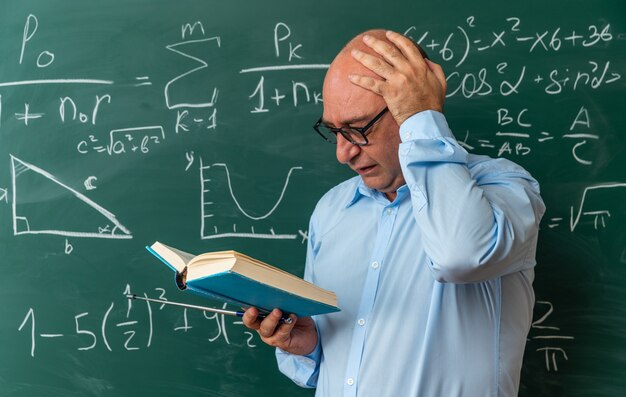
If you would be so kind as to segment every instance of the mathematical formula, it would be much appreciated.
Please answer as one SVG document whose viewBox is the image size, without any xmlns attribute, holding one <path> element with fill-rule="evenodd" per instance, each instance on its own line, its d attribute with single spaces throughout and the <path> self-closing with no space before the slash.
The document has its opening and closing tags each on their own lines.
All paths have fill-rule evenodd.
<svg viewBox="0 0 626 397">
<path fill-rule="evenodd" d="M 546 368 L 547 371 L 558 371 L 558 367 L 557 363 L 560 359 L 569 360 L 565 348 L 570 345 L 569 341 L 573 341 L 575 337 L 570 335 L 566 335 L 562 333 L 560 328 L 550 323 L 545 324 L 548 319 L 554 312 L 554 307 L 552 303 L 547 301 L 537 301 L 536 306 L 541 314 L 539 318 L 532 323 L 529 338 L 534 344 L 538 343 L 542 345 L 534 350 L 544 355 Z"/>
<path fill-rule="evenodd" d="M 30 307 L 18 327 L 18 331 L 28 336 L 29 356 L 36 357 L 38 345 L 52 343 L 56 339 L 71 338 L 80 342 L 75 349 L 79 351 L 86 351 L 96 349 L 111 351 L 132 351 L 151 348 L 158 332 L 169 332 L 179 333 L 198 332 L 204 335 L 209 343 L 219 341 L 231 345 L 231 339 L 236 336 L 235 346 L 257 347 L 257 336 L 242 325 L 241 320 L 234 320 L 222 314 L 201 311 L 201 315 L 185 308 L 172 308 L 148 302 L 139 304 L 135 301 L 125 299 L 111 302 L 107 307 L 103 306 L 96 313 L 87 311 L 75 314 L 67 325 L 57 321 L 53 324 L 43 324 L 37 320 L 37 309 Z M 168 331 L 161 325 L 163 319 L 158 312 L 165 310 L 177 310 L 182 312 L 182 320 L 176 324 L 170 324 Z M 167 301 L 166 290 L 162 288 L 154 288 L 155 299 Z M 94 317 L 99 322 L 99 327 L 88 326 L 84 323 L 93 323 Z M 132 292 L 129 284 L 125 286 L 123 297 Z M 121 346 L 114 346 L 110 340 L 122 340 Z M 142 295 L 148 297 L 147 293 Z"/>
<path fill-rule="evenodd" d="M 0 81 L 0 134 L 27 137 L 35 143 L 42 128 L 66 142 L 77 159 L 100 159 L 112 163 L 125 160 L 146 161 L 167 148 L 178 149 L 180 174 L 193 173 L 198 217 L 180 221 L 194 224 L 198 240 L 233 239 L 256 239 L 292 241 L 303 245 L 308 238 L 306 224 L 284 227 L 274 220 L 281 207 L 296 206 L 289 194 L 307 169 L 303 162 L 287 163 L 275 176 L 281 186 L 256 214 L 247 207 L 233 183 L 248 171 L 211 155 L 185 139 L 198 136 L 206 139 L 207 147 L 232 138 L 240 120 L 251 120 L 249 142 L 255 142 L 257 129 L 272 138 L 275 117 L 292 118 L 295 113 L 311 114 L 311 126 L 323 110 L 322 82 L 331 59 L 320 59 L 314 43 L 301 36 L 297 23 L 275 20 L 270 28 L 254 33 L 265 43 L 254 58 L 225 59 L 242 45 L 194 17 L 166 29 L 156 46 L 162 51 L 152 62 L 165 64 L 161 70 L 148 63 L 136 64 L 116 79 L 94 67 L 83 70 L 51 71 L 67 53 L 44 40 L 51 26 L 35 11 L 24 18 L 23 31 L 13 37 L 18 50 L 2 55 L 26 70 L 37 69 L 32 78 Z M 453 27 L 440 31 L 423 30 L 417 25 L 404 27 L 404 34 L 420 44 L 434 61 L 443 65 L 447 81 L 447 104 L 469 106 L 478 103 L 484 115 L 461 114 L 461 119 L 471 117 L 482 120 L 479 129 L 451 126 L 460 144 L 468 150 L 518 160 L 535 157 L 540 162 L 548 155 L 568 159 L 562 166 L 587 172 L 602 163 L 601 149 L 611 145 L 609 134 L 603 128 L 603 109 L 594 106 L 593 98 L 623 85 L 623 68 L 599 51 L 624 39 L 624 33 L 616 30 L 610 19 L 579 21 L 577 25 L 528 26 L 524 19 L 513 15 L 486 23 L 480 16 L 468 15 Z M 48 322 L 41 308 L 27 305 L 16 327 L 26 356 L 40 357 L 43 346 L 54 348 L 55 341 L 68 340 L 76 351 L 127 352 L 152 348 L 163 334 L 196 333 L 210 343 L 218 342 L 254 349 L 260 341 L 238 321 L 219 314 L 168 308 L 164 305 L 126 300 L 132 289 L 129 284 L 115 299 L 70 313 L 59 308 L 58 321 Z M 102 170 L 94 169 L 75 187 L 34 160 L 12 150 L 7 159 L 2 159 L 10 173 L 10 186 L 0 186 L 0 204 L 10 205 L 13 237 L 40 234 L 63 236 L 61 253 L 74 254 L 74 238 L 132 239 L 136 224 L 118 217 L 104 204 L 89 197 L 91 191 L 101 188 L 98 183 Z M 615 210 L 601 198 L 625 194 L 626 179 L 583 182 L 561 203 L 562 208 L 549 208 L 543 222 L 547 228 L 577 233 L 609 227 Z M 30 177 L 37 177 L 40 185 L 64 190 L 72 201 L 88 208 L 96 219 L 82 228 L 59 224 L 49 227 L 27 209 Z M 529 339 L 532 349 L 543 358 L 547 372 L 558 371 L 575 339 L 570 330 L 563 330 L 552 322 L 555 306 L 547 300 L 538 300 L 534 311 L 540 316 L 532 324 Z M 559 100 L 575 98 L 568 108 L 548 109 L 528 98 Z M 55 91 L 52 97 L 10 95 L 18 91 L 44 87 Z M 165 288 L 155 288 L 142 296 L 168 301 Z M 163 311 L 181 313 L 173 323 Z M 535 58 L 548 55 L 555 62 L 535 62 Z M 561 117 L 552 121 L 549 112 L 558 111 Z M 139 99 L 126 109 L 128 98 Z M 301 129 L 313 132 L 308 124 Z"/>
</svg>

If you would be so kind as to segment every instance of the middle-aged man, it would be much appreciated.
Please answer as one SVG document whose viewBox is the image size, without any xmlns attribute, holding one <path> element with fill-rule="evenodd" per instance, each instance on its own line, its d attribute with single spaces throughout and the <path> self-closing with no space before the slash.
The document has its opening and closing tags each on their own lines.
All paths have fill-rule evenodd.
<svg viewBox="0 0 626 397">
<path fill-rule="evenodd" d="M 328 70 L 323 86 L 324 114 L 314 128 L 328 140 L 336 141 L 336 158 L 359 174 L 331 189 L 319 202 L 310 221 L 305 279 L 337 293 L 341 312 L 297 319 L 291 324 L 278 323 L 282 313 L 276 309 L 261 322 L 256 308 L 247 309 L 243 324 L 257 331 L 264 342 L 275 347 L 280 370 L 302 387 L 317 387 L 317 396 L 417 396 L 466 397 L 509 396 L 517 395 L 524 347 L 531 322 L 534 300 L 533 283 L 538 226 L 545 209 L 535 180 L 522 168 L 507 160 L 469 154 L 457 143 L 442 114 L 447 82 L 440 66 L 424 58 L 415 44 L 400 34 L 376 30 L 356 36 L 338 55 Z"/>
</svg>

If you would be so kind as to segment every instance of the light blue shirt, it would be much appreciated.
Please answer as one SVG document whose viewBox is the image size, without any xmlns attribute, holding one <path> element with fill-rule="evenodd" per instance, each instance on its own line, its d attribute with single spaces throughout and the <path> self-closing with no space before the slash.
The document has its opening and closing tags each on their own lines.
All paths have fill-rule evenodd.
<svg viewBox="0 0 626 397">
<path fill-rule="evenodd" d="M 441 112 L 428 111 L 415 114 L 401 125 L 399 155 L 406 184 L 399 189 L 392 203 L 380 192 L 367 188 L 358 176 L 333 188 L 319 201 L 310 222 L 305 278 L 322 287 L 336 292 L 341 312 L 315 317 L 320 342 L 308 356 L 291 355 L 278 349 L 276 353 L 280 370 L 298 384 L 305 387 L 317 387 L 316 396 L 385 396 L 500 397 L 517 395 L 523 354 L 534 302 L 533 283 L 538 226 L 545 209 L 539 194 L 539 184 L 521 167 L 507 160 L 469 154 L 456 142 Z"/>
</svg>

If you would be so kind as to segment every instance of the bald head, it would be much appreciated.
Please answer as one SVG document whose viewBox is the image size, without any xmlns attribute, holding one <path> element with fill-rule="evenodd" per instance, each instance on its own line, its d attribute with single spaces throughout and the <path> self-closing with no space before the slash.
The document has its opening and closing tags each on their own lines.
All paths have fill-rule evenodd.
<svg viewBox="0 0 626 397">
<path fill-rule="evenodd" d="M 384 100 L 379 96 L 369 91 L 355 85 L 351 83 L 348 77 L 351 74 L 357 74 L 376 78 L 380 78 L 373 72 L 361 64 L 352 57 L 351 52 L 354 49 L 379 57 L 381 57 L 363 42 L 363 36 L 367 34 L 378 39 L 389 42 L 383 29 L 376 29 L 361 33 L 349 41 L 334 59 L 329 68 L 325 77 L 323 87 L 324 110 L 339 107 L 352 106 L 356 109 L 360 109 L 364 104 L 368 103 L 372 106 L 381 108 L 384 107 Z"/>
<path fill-rule="evenodd" d="M 354 37 L 345 45 L 332 62 L 327 72 L 323 86 L 323 96 L 325 111 L 327 107 L 348 106 L 353 105 L 359 108 L 366 103 L 370 106 L 382 109 L 385 105 L 384 100 L 379 96 L 350 82 L 348 75 L 353 74 L 372 77 L 376 79 L 381 79 L 378 75 L 367 68 L 353 58 L 350 52 L 355 49 L 374 56 L 378 58 L 383 58 L 363 42 L 363 37 L 367 35 L 386 42 L 393 46 L 395 45 L 386 37 L 386 30 L 382 29 L 373 29 L 361 33 Z M 426 58 L 426 54 L 418 45 L 414 43 L 422 55 Z"/>
<path fill-rule="evenodd" d="M 347 43 L 342 50 L 338 55 L 345 51 L 349 52 L 351 49 L 356 48 L 360 50 L 374 54 L 374 50 L 368 51 L 369 47 L 363 43 L 363 36 L 368 35 L 373 37 L 387 42 L 391 44 L 386 35 L 387 30 L 383 29 L 373 29 L 361 33 L 356 36 Z M 412 41 L 414 45 L 419 51 L 424 58 L 428 58 L 428 57 L 424 50 L 416 42 Z"/>
<path fill-rule="evenodd" d="M 399 159 L 398 149 L 401 142 L 399 132 L 400 124 L 410 116 L 424 109 L 440 109 L 439 96 L 431 93 L 445 94 L 444 83 L 436 90 L 437 84 L 424 68 L 429 63 L 420 58 L 408 39 L 396 33 L 376 29 L 361 33 L 347 43 L 329 67 L 323 86 L 323 108 L 322 123 L 337 134 L 336 156 L 339 162 L 347 165 L 360 175 L 365 185 L 386 194 L 389 200 L 395 199 L 397 189 L 405 183 Z M 364 145 L 354 144 L 353 134 L 368 135 Z M 435 77 L 440 80 L 445 78 L 439 67 Z M 366 35 L 371 39 L 364 41 Z M 422 73 L 413 73 L 417 70 Z"/>
<path fill-rule="evenodd" d="M 391 42 L 387 39 L 386 34 L 386 30 L 382 29 L 373 29 L 361 33 L 356 36 L 349 41 L 343 48 L 336 57 L 335 60 L 343 56 L 347 56 L 350 57 L 350 51 L 353 49 L 357 49 L 361 51 L 376 55 L 375 51 L 368 47 L 363 41 L 363 36 L 368 35 L 377 39 L 385 41 L 391 44 Z"/>
</svg>

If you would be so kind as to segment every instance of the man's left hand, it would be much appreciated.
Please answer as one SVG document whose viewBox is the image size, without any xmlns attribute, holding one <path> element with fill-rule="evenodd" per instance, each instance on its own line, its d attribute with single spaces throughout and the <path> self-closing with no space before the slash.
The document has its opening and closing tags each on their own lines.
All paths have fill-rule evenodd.
<svg viewBox="0 0 626 397">
<path fill-rule="evenodd" d="M 423 57 L 413 42 L 399 33 L 388 31 L 386 35 L 391 43 L 366 35 L 362 38 L 365 44 L 379 54 L 382 58 L 354 49 L 351 54 L 356 60 L 382 78 L 382 80 L 373 77 L 353 74 L 349 76 L 351 82 L 383 97 L 389 109 L 399 125 L 415 113 L 426 110 L 434 110 L 442 112 L 447 85 L 445 74 L 440 66 Z"/>
</svg>

